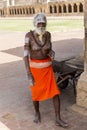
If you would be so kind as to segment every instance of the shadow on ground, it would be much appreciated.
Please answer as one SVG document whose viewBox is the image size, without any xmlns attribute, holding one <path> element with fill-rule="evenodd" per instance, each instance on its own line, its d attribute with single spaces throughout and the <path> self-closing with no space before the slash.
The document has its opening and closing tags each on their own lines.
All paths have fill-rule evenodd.
<svg viewBox="0 0 87 130">
<path fill-rule="evenodd" d="M 53 41 L 52 47 L 53 45 L 53 49 L 56 53 L 56 57 L 60 59 L 62 57 L 66 57 L 79 55 L 82 51 L 83 53 L 83 39 L 82 39 L 72 38 L 74 39 L 62 40 L 54 42 Z M 23 45 L 22 47 L 18 47 L 6 50 L 2 51 L 3 52 L 7 53 L 21 57 L 23 57 Z"/>
</svg>

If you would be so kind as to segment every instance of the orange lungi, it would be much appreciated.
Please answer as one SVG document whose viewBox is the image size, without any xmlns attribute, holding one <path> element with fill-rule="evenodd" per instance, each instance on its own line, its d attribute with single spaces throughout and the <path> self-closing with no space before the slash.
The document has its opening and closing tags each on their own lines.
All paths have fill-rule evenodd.
<svg viewBox="0 0 87 130">
<path fill-rule="evenodd" d="M 31 86 L 32 94 L 32 100 L 35 101 L 40 101 L 48 99 L 54 97 L 55 95 L 59 95 L 60 94 L 60 90 L 59 90 L 57 85 L 56 82 L 53 70 L 52 65 L 49 66 L 44 68 L 36 68 L 30 67 L 31 71 L 35 81 L 34 86 Z M 34 62 L 40 63 L 49 61 L 51 59 L 47 58 L 49 59 L 41 60 L 30 60 Z"/>
</svg>

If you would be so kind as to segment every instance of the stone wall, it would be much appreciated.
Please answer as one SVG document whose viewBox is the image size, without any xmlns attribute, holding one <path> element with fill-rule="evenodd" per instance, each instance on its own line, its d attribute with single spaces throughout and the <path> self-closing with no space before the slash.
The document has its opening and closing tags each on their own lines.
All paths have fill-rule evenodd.
<svg viewBox="0 0 87 130">
<path fill-rule="evenodd" d="M 31 16 L 36 13 L 41 12 L 43 12 L 47 14 L 45 15 L 54 16 L 60 16 L 75 15 L 83 15 L 84 6 L 84 2 L 83 0 L 79 0 L 77 1 L 64 1 L 52 2 L 40 4 L 39 2 L 39 4 L 23 5 L 10 6 L 0 9 L 0 17 L 13 17 L 17 16 L 15 17 L 20 16 L 20 17 L 23 16 Z"/>
</svg>

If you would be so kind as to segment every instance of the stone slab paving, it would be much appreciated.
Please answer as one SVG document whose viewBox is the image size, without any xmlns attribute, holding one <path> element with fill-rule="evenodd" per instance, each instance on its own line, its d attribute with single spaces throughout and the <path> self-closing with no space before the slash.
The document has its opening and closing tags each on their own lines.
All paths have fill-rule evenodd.
<svg viewBox="0 0 87 130">
<path fill-rule="evenodd" d="M 55 117 L 52 99 L 50 99 L 46 101 L 40 102 L 40 108 L 41 112 L 42 122 L 38 124 L 34 124 L 33 122 L 34 114 L 34 110 L 31 98 L 31 92 L 29 88 L 29 83 L 27 78 L 23 60 L 22 61 L 23 55 L 23 44 L 25 32 L 24 33 L 18 32 L 10 32 L 5 31 L 1 32 L 0 30 L 0 36 L 2 35 L 2 37 L 0 37 L 0 53 L 2 55 L 0 58 L 0 130 L 58 130 L 64 130 L 64 128 L 59 127 L 55 126 Z M 64 33 L 66 32 L 58 33 L 59 32 L 52 33 L 53 45 L 53 47 L 56 52 L 56 58 L 59 60 L 72 56 L 78 55 L 78 54 L 83 52 L 83 41 L 84 35 L 83 30 L 79 31 L 71 32 Z M 61 91 L 61 97 L 60 95 L 61 105 L 61 112 L 62 118 L 68 122 L 69 124 L 69 130 L 87 130 L 87 116 L 84 116 L 72 110 L 70 107 L 74 105 L 76 101 L 72 86 L 68 86 L 66 89 Z M 4 38 L 6 35 L 6 39 Z"/>
</svg>

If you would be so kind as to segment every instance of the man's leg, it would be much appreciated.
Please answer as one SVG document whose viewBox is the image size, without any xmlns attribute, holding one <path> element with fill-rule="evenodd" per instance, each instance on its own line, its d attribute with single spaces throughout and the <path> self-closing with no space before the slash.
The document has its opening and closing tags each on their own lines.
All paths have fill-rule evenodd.
<svg viewBox="0 0 87 130">
<path fill-rule="evenodd" d="M 64 122 L 61 118 L 60 113 L 60 100 L 58 95 L 57 95 L 53 97 L 53 102 L 55 110 L 56 121 L 56 125 L 63 127 L 67 127 L 68 125 L 68 124 Z"/>
<path fill-rule="evenodd" d="M 39 101 L 33 101 L 35 112 L 35 117 L 34 122 L 36 123 L 41 122 L 40 112 L 39 109 Z"/>
</svg>

